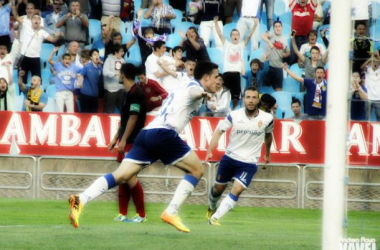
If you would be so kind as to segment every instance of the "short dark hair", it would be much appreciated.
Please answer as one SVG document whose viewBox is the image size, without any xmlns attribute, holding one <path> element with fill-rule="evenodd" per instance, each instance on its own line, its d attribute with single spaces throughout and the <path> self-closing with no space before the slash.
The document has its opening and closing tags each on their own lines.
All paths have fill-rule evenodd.
<svg viewBox="0 0 380 250">
<path fill-rule="evenodd" d="M 123 64 L 120 71 L 122 75 L 126 78 L 130 80 L 135 80 L 135 79 L 137 72 L 137 67 L 130 63 L 126 63 L 124 64 Z"/>
<path fill-rule="evenodd" d="M 64 57 L 69 57 L 71 60 L 71 55 L 68 53 L 66 53 L 62 55 L 62 59 L 66 58 Z"/>
<path fill-rule="evenodd" d="M 315 30 L 310 30 L 308 33 L 307 37 L 308 37 L 312 34 L 313 34 L 318 37 L 318 32 Z"/>
<path fill-rule="evenodd" d="M 137 74 L 136 72 L 137 77 L 139 75 L 146 75 L 146 70 L 144 65 L 142 65 L 137 68 Z"/>
<path fill-rule="evenodd" d="M 255 58 L 251 60 L 250 65 L 251 66 L 255 63 L 259 65 L 259 69 L 262 70 L 263 68 L 263 64 L 259 59 Z"/>
<path fill-rule="evenodd" d="M 85 49 L 81 51 L 81 56 L 80 54 L 81 58 L 88 59 L 90 58 L 90 51 L 86 49 Z"/>
<path fill-rule="evenodd" d="M 37 15 L 37 16 L 41 17 L 41 15 L 37 12 L 35 12 L 32 16 L 32 18 Z"/>
<path fill-rule="evenodd" d="M 245 93 L 248 91 L 254 91 L 258 92 L 259 95 L 259 91 L 257 87 L 255 86 L 251 86 L 247 87 L 244 91 L 244 95 L 245 97 Z"/>
<path fill-rule="evenodd" d="M 316 66 L 315 73 L 318 69 L 322 69 L 324 73 L 325 71 L 324 67 L 320 66 L 318 66 L 317 68 Z"/>
<path fill-rule="evenodd" d="M 155 51 L 160 48 L 163 47 L 161 46 L 166 44 L 164 43 L 166 42 L 162 41 L 158 40 L 160 41 L 156 41 L 153 46 L 154 50 Z"/>
<path fill-rule="evenodd" d="M 113 47 L 112 54 L 116 54 L 117 53 L 124 48 L 123 47 L 123 46 L 119 44 L 117 44 L 113 45 Z"/>
<path fill-rule="evenodd" d="M 112 41 L 115 37 L 120 36 L 122 38 L 123 38 L 121 33 L 119 32 L 114 32 L 112 35 Z"/>
<path fill-rule="evenodd" d="M 232 32 L 237 31 L 239 34 L 240 35 L 239 29 L 238 31 L 235 27 L 234 29 L 231 30 L 230 35 L 231 37 L 232 33 Z"/>
<path fill-rule="evenodd" d="M 316 46 L 312 46 L 310 50 L 310 52 L 313 50 L 318 50 L 316 51 L 320 52 L 320 48 Z"/>
<path fill-rule="evenodd" d="M 301 106 L 301 103 L 299 99 L 298 98 L 294 98 L 293 96 L 292 100 L 291 105 L 295 103 L 296 103 L 300 104 L 298 105 Z"/>
<path fill-rule="evenodd" d="M 99 50 L 97 49 L 91 49 L 89 53 L 89 55 L 91 58 L 94 52 L 100 53 L 99 52 Z"/>
<path fill-rule="evenodd" d="M 272 96 L 269 94 L 266 93 L 262 95 L 260 99 L 260 101 L 269 105 L 269 108 L 272 108 L 276 103 L 276 99 Z"/>
<path fill-rule="evenodd" d="M 144 36 L 148 33 L 153 33 L 154 35 L 154 32 L 152 28 L 146 28 L 144 31 Z"/>
<path fill-rule="evenodd" d="M 179 50 L 183 51 L 183 47 L 179 46 L 175 46 L 172 50 L 172 53 L 174 53 L 178 51 Z"/>
<path fill-rule="evenodd" d="M 356 21 L 355 24 L 355 29 L 356 31 L 359 25 L 364 25 L 366 28 L 366 23 L 362 21 Z"/>
<path fill-rule="evenodd" d="M 207 75 L 211 75 L 214 69 L 218 69 L 218 65 L 214 63 L 207 61 L 200 61 L 202 62 L 198 62 L 194 70 L 194 78 L 198 80 L 202 79 L 203 76 L 207 74 Z"/>
</svg>

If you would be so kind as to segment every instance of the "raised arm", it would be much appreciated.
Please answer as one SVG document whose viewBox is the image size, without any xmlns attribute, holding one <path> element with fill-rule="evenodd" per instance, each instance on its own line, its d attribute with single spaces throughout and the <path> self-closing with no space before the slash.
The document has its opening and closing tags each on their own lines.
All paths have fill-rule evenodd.
<svg viewBox="0 0 380 250">
<path fill-rule="evenodd" d="M 371 57 L 363 63 L 360 68 L 361 70 L 366 71 L 367 66 L 372 62 L 372 57 Z"/>
<path fill-rule="evenodd" d="M 254 18 L 254 25 L 251 29 L 249 33 L 246 37 L 244 41 L 244 45 L 245 47 L 248 43 L 251 37 L 255 31 L 259 23 L 259 19 L 258 18 Z"/>
<path fill-rule="evenodd" d="M 155 6 L 157 1 L 155 0 L 153 0 L 152 3 L 144 14 L 143 16 L 145 20 L 146 19 L 150 18 L 152 12 Z"/>
<path fill-rule="evenodd" d="M 48 63 L 53 66 L 54 66 L 55 62 L 53 61 L 53 57 L 55 53 L 59 50 L 60 47 L 55 47 L 52 51 L 48 58 Z"/>
<path fill-rule="evenodd" d="M 21 25 L 23 24 L 23 20 L 18 14 L 18 8 L 20 4 L 23 1 L 18 1 L 14 0 L 12 6 L 12 14 L 16 21 Z"/>
<path fill-rule="evenodd" d="M 301 83 L 302 84 L 304 84 L 304 80 L 303 78 L 298 76 L 293 72 L 290 70 L 289 69 L 287 64 L 285 62 L 283 65 L 283 69 L 294 79 Z"/>
<path fill-rule="evenodd" d="M 168 74 L 175 78 L 177 77 L 177 72 L 171 69 L 167 66 L 167 62 L 165 61 L 158 60 L 157 63 L 166 73 L 167 74 Z"/>
<path fill-rule="evenodd" d="M 24 82 L 23 83 L 23 78 L 25 74 L 25 72 L 26 71 L 23 70 L 19 71 L 18 79 L 18 83 L 20 91 L 23 92 L 26 90 L 26 86 Z"/>
<path fill-rule="evenodd" d="M 221 40 L 221 41 L 224 45 L 225 39 L 225 38 L 221 30 L 220 29 L 218 24 L 219 18 L 218 16 L 215 16 L 213 20 L 214 20 L 215 28 L 218 35 Z"/>
<path fill-rule="evenodd" d="M 326 64 L 328 61 L 329 48 L 327 48 L 327 49 L 323 55 L 322 58 L 323 63 Z"/>
<path fill-rule="evenodd" d="M 303 62 L 305 59 L 304 55 L 301 53 L 300 52 L 295 41 L 295 34 L 292 36 L 291 37 L 292 47 L 294 51 L 300 60 Z"/>
<path fill-rule="evenodd" d="M 261 37 L 263 41 L 264 41 L 269 45 L 270 49 L 273 49 L 274 47 L 273 43 L 269 40 L 270 36 L 269 32 L 266 32 L 262 34 Z"/>
<path fill-rule="evenodd" d="M 66 21 L 73 16 L 72 15 L 70 12 L 66 14 L 65 17 L 61 18 L 56 24 L 56 28 L 59 28 L 63 26 L 64 24 L 65 26 Z"/>
</svg>

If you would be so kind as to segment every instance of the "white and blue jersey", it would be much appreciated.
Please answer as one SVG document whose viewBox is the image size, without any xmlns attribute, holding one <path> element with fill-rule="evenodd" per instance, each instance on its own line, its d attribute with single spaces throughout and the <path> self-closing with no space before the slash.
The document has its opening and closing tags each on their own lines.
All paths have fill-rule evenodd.
<svg viewBox="0 0 380 250">
<path fill-rule="evenodd" d="M 145 129 L 163 128 L 168 129 L 175 130 L 178 134 L 182 132 L 185 127 L 190 121 L 198 112 L 202 103 L 203 99 L 202 98 L 196 99 L 191 98 L 191 92 L 204 92 L 203 86 L 197 81 L 191 81 L 181 88 L 176 89 L 168 96 L 154 119 Z"/>
<path fill-rule="evenodd" d="M 230 136 L 229 144 L 226 151 L 227 156 L 235 160 L 248 163 L 257 163 L 260 157 L 262 146 L 266 133 L 272 133 L 273 129 L 273 117 L 272 115 L 261 110 L 258 110 L 259 114 L 252 118 L 248 117 L 245 112 L 245 108 L 241 108 L 241 109 L 233 111 L 229 114 L 219 126 L 220 131 L 226 131 L 232 127 L 232 130 Z"/>
<path fill-rule="evenodd" d="M 197 96 L 205 90 L 198 81 L 192 81 L 182 88 L 173 91 L 165 101 L 159 112 L 150 124 L 140 131 L 134 142 L 133 147 L 125 157 L 125 161 L 129 161 L 143 165 L 149 165 L 160 159 L 164 165 L 173 165 L 186 157 L 191 151 L 190 147 L 178 135 L 196 114 L 197 114 L 203 99 L 192 96 Z"/>
</svg>

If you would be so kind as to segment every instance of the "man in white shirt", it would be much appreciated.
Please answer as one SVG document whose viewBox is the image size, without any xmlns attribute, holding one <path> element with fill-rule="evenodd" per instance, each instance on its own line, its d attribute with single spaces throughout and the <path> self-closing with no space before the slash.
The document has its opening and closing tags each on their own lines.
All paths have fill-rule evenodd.
<svg viewBox="0 0 380 250">
<path fill-rule="evenodd" d="M 160 58 L 159 62 L 162 61 L 166 61 L 165 64 L 173 71 L 181 73 L 182 69 L 184 68 L 184 64 L 182 60 L 182 54 L 183 48 L 179 46 L 177 46 L 172 49 L 172 56 L 167 56 L 165 55 Z M 162 85 L 165 90 L 169 93 L 178 88 L 182 86 L 182 83 L 180 79 L 175 76 L 168 74 L 168 75 L 162 78 Z M 169 72 L 164 69 L 165 72 L 169 73 Z"/>
<path fill-rule="evenodd" d="M 259 93 L 256 87 L 251 86 L 246 89 L 244 93 L 244 100 L 245 107 L 231 112 L 219 126 L 213 135 L 208 149 L 205 162 L 212 158 L 212 151 L 216 146 L 222 134 L 231 128 L 230 139 L 226 152 L 221 161 L 217 172 L 214 186 L 211 189 L 209 195 L 209 208 L 206 217 L 210 225 L 219 225 L 219 219 L 235 206 L 240 195 L 247 188 L 258 169 L 257 162 L 259 161 L 263 142 L 265 143 L 265 151 L 264 160 L 265 164 L 270 163 L 270 150 L 272 141 L 273 119 L 272 115 L 258 109 L 259 99 Z M 217 203 L 228 184 L 232 179 L 234 182 L 231 191 L 222 201 L 217 210 Z"/>
<path fill-rule="evenodd" d="M 365 85 L 367 89 L 368 93 L 368 99 L 370 104 L 369 111 L 369 115 L 366 117 L 370 117 L 370 115 L 373 108 L 375 111 L 376 121 L 380 121 L 380 70 L 379 66 L 380 64 L 380 59 L 378 55 L 374 54 L 373 54 L 371 58 L 366 61 L 361 67 L 362 70 L 365 71 Z"/>
<path fill-rule="evenodd" d="M 242 3 L 241 14 L 236 27 L 240 34 L 240 41 L 242 41 L 246 32 L 251 30 L 255 23 L 254 18 L 260 19 L 261 17 L 261 11 L 260 9 L 262 0 L 243 0 Z M 259 35 L 259 29 L 256 29 L 252 36 L 251 37 L 251 51 L 258 49 L 259 45 L 258 43 Z"/>
<path fill-rule="evenodd" d="M 8 83 L 10 82 L 10 80 L 9 77 L 11 78 L 12 78 L 13 73 L 11 70 L 11 75 L 9 76 L 8 78 L 7 65 L 9 65 L 11 69 L 13 69 L 13 62 L 10 54 L 8 54 L 8 52 L 6 44 L 3 43 L 2 45 L 0 42 L 0 78 L 5 78 Z"/>
<path fill-rule="evenodd" d="M 159 59 L 164 55 L 166 50 L 166 46 L 164 41 L 156 41 L 153 46 L 154 52 L 149 56 L 148 57 L 145 63 L 146 72 L 146 76 L 150 79 L 152 79 L 156 81 L 162 85 L 162 78 L 168 75 L 158 64 Z"/>
<path fill-rule="evenodd" d="M 186 72 L 184 72 L 176 71 L 169 67 L 168 62 L 161 60 L 158 61 L 158 65 L 167 73 L 173 78 L 177 81 L 178 86 L 177 88 L 185 86 L 190 81 L 194 80 L 194 69 L 196 65 L 196 62 L 190 59 L 188 59 L 185 64 L 185 66 Z M 170 90 L 173 91 L 174 89 Z"/>
<path fill-rule="evenodd" d="M 229 115 L 230 109 L 231 95 L 229 90 L 223 86 L 224 84 L 222 74 L 219 74 L 216 85 L 217 88 L 215 93 L 213 94 L 213 98 L 209 100 L 206 102 L 207 108 L 208 113 L 206 114 L 209 116 L 218 117 L 225 117 L 228 113 Z"/>
</svg>

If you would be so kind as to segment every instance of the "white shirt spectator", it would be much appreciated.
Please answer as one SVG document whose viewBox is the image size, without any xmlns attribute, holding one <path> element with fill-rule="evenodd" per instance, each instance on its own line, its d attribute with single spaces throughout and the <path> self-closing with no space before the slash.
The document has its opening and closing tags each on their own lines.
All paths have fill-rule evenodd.
<svg viewBox="0 0 380 250">
<path fill-rule="evenodd" d="M 244 41 L 237 43 L 239 44 L 234 44 L 230 42 L 226 39 L 223 46 L 224 56 L 224 72 L 241 72 L 242 65 L 241 58 L 243 58 L 244 46 Z"/>
<path fill-rule="evenodd" d="M 49 36 L 49 33 L 44 30 L 40 29 L 37 31 L 35 31 L 31 29 L 26 29 L 28 30 L 24 30 L 25 35 L 24 38 L 24 42 L 22 43 L 21 54 L 26 56 L 30 58 L 39 58 L 40 56 L 42 44 L 45 39 Z"/>
<path fill-rule="evenodd" d="M 367 89 L 368 93 L 368 99 L 374 101 L 380 101 L 380 68 L 375 71 L 373 70 L 371 66 L 368 66 L 365 78 L 365 85 Z"/>
<path fill-rule="evenodd" d="M 147 59 L 145 63 L 146 71 L 146 76 L 150 79 L 152 79 L 158 82 L 162 87 L 162 79 L 155 76 L 157 75 L 153 74 L 158 71 L 163 73 L 163 69 L 157 64 L 157 61 L 161 58 L 152 53 Z"/>
</svg>

